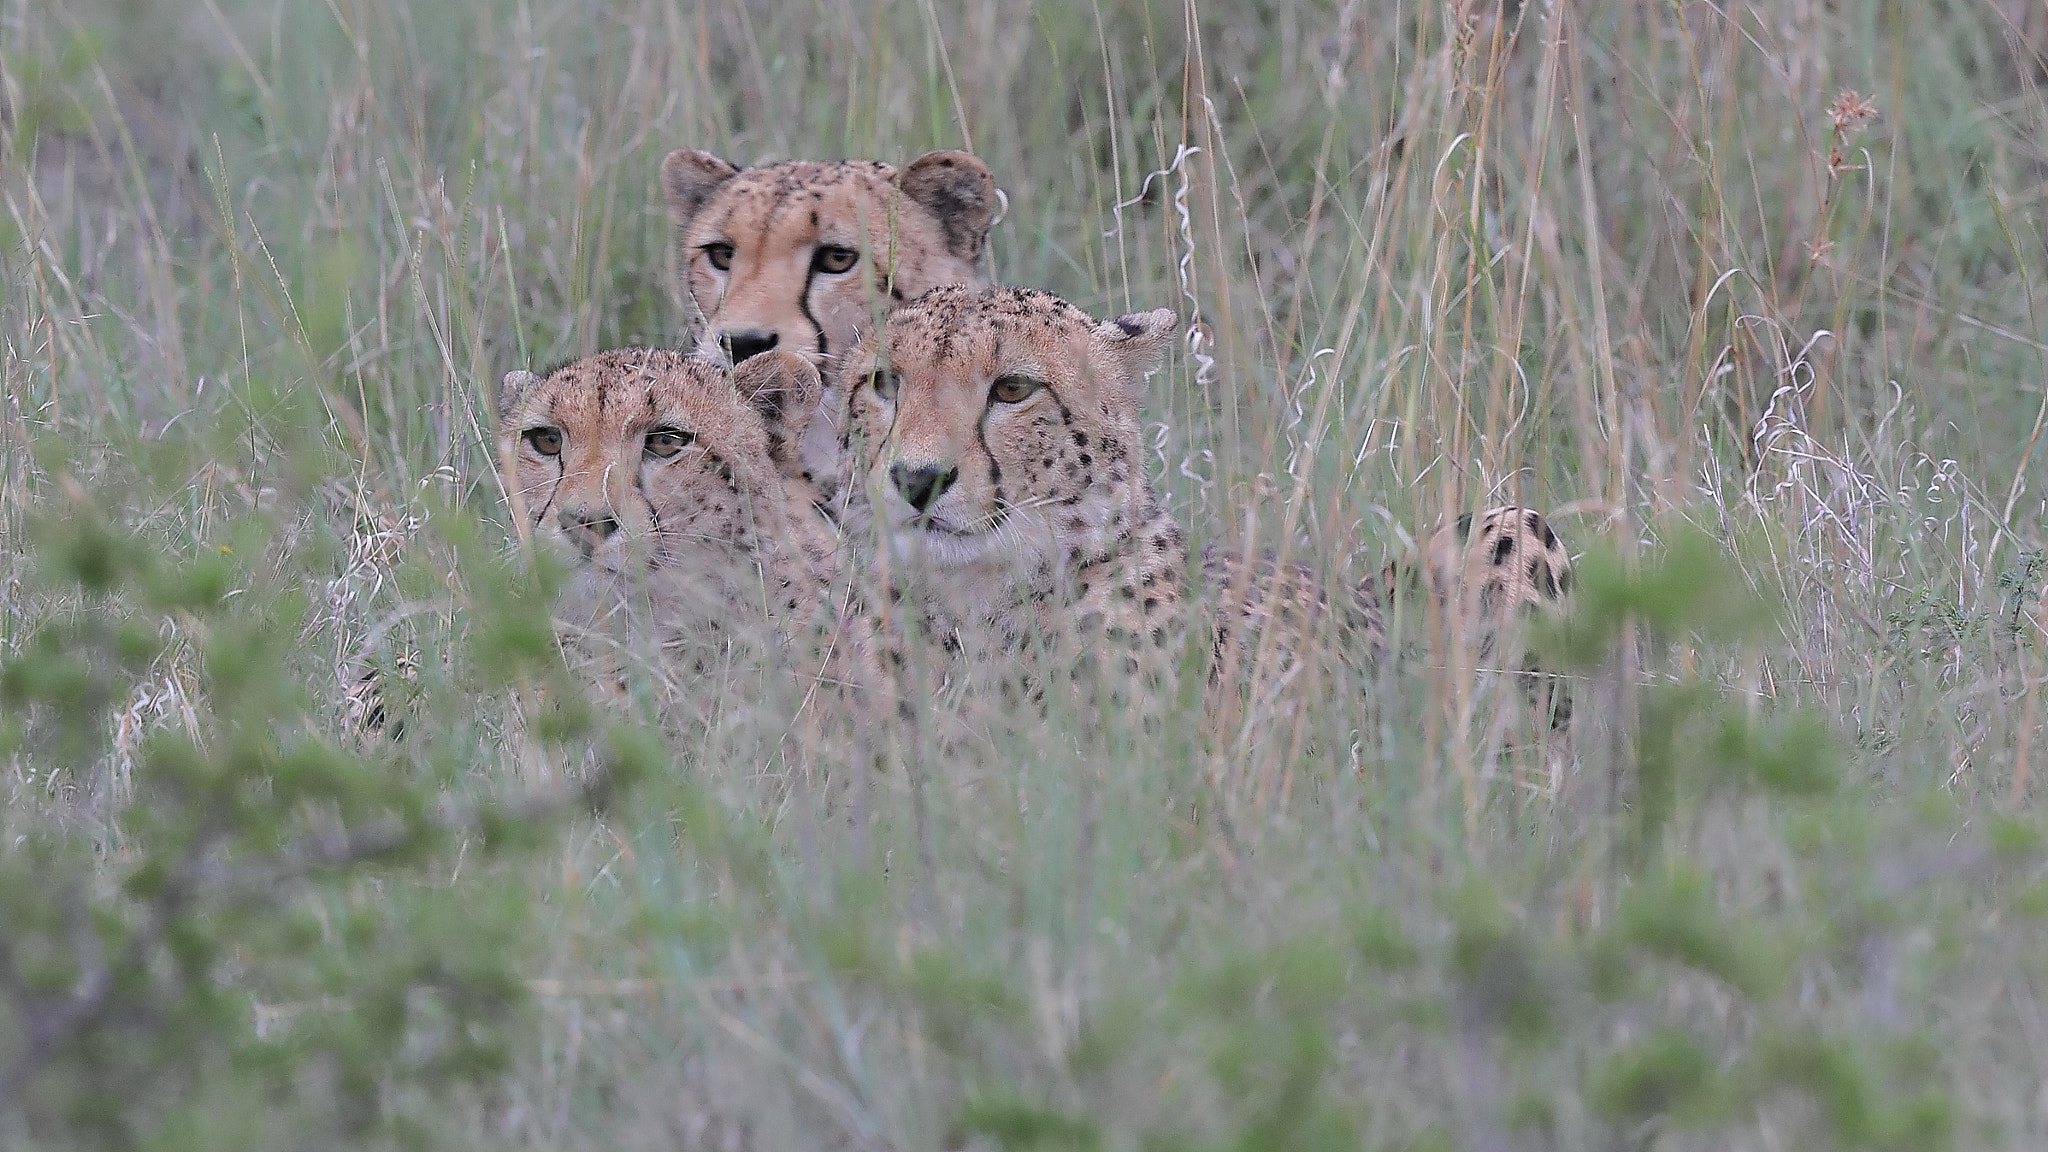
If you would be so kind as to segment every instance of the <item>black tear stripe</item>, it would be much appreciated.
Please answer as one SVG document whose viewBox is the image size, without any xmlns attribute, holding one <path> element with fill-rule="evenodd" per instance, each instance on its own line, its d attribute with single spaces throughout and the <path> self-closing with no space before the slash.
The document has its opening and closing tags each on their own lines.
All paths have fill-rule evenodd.
<svg viewBox="0 0 2048 1152">
<path fill-rule="evenodd" d="M 659 511 L 653 501 L 647 499 L 643 488 L 641 494 L 650 519 L 650 531 L 647 543 L 647 566 L 651 570 L 659 566 L 662 543 L 663 524 Z M 636 476 L 636 488 L 640 486 Z"/>
<path fill-rule="evenodd" d="M 982 417 L 975 426 L 976 438 L 982 453 L 988 462 L 990 481 L 993 492 L 994 514 L 999 517 L 1007 514 L 1009 506 L 1002 489 L 1000 464 L 993 453 L 986 434 L 988 415 L 992 408 L 985 407 Z"/>
<path fill-rule="evenodd" d="M 829 354 L 828 340 L 811 307 L 810 294 L 816 273 L 815 264 L 807 264 L 804 285 L 798 303 L 800 312 L 813 329 L 818 353 L 821 357 Z"/>
<path fill-rule="evenodd" d="M 552 507 L 566 474 L 560 454 L 554 458 L 556 478 L 549 488 L 547 500 L 533 516 L 533 523 L 537 526 L 544 522 L 545 515 Z M 559 427 L 560 422 L 555 416 L 555 397 L 549 397 L 547 416 L 549 424 Z M 518 484 L 518 474 L 516 466 L 511 480 L 514 484 Z"/>
<path fill-rule="evenodd" d="M 556 467 L 557 476 L 555 480 L 549 487 L 547 499 L 538 511 L 533 515 L 533 523 L 537 526 L 543 522 L 547 513 L 552 507 L 553 503 L 557 496 L 564 476 L 564 472 L 558 457 Z M 513 478 L 514 484 L 518 482 L 516 469 Z"/>
<path fill-rule="evenodd" d="M 1492 550 L 1492 563 L 1497 566 L 1504 564 L 1513 554 L 1515 550 L 1515 541 L 1513 536 L 1503 533 L 1496 541 Z"/>
<path fill-rule="evenodd" d="M 650 519 L 651 530 L 648 540 L 649 550 L 649 568 L 655 567 L 656 558 L 653 550 L 659 548 L 661 539 L 662 521 L 657 507 L 654 501 L 648 497 L 644 484 L 646 470 L 636 468 L 634 474 L 634 487 L 647 511 Z"/>
<path fill-rule="evenodd" d="M 816 275 L 815 259 L 806 262 L 805 280 L 797 303 L 800 313 L 813 329 L 818 355 L 823 356 L 830 353 L 827 338 L 811 307 L 810 295 Z M 786 185 L 779 190 L 780 194 L 766 215 L 762 229 L 762 247 L 766 246 L 766 237 L 793 191 L 792 186 Z"/>
</svg>

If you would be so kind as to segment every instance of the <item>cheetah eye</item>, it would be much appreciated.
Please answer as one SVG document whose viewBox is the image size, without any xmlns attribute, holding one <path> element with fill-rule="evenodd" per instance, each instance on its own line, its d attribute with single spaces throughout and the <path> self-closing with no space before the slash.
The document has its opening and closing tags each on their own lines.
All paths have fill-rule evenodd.
<svg viewBox="0 0 2048 1152">
<path fill-rule="evenodd" d="M 715 242 L 703 246 L 702 251 L 714 269 L 721 271 L 729 270 L 735 253 L 734 245 L 726 242 Z"/>
<path fill-rule="evenodd" d="M 900 378 L 897 373 L 889 370 L 878 370 L 869 375 L 867 382 L 876 397 L 884 401 L 893 402 L 900 389 Z"/>
<path fill-rule="evenodd" d="M 829 274 L 840 274 L 848 271 L 857 263 L 859 254 L 856 249 L 838 246 L 825 245 L 818 248 L 814 254 L 813 267 L 816 271 Z"/>
<path fill-rule="evenodd" d="M 562 449 L 564 437 L 561 429 L 550 427 L 536 427 L 523 431 L 522 436 L 531 447 L 542 456 L 551 457 L 559 455 Z"/>
<path fill-rule="evenodd" d="M 990 395 L 993 400 L 1005 404 L 1017 404 L 1032 396 L 1043 386 L 1042 382 L 1028 377 L 1016 375 L 1006 375 L 996 379 L 991 387 Z"/>
<path fill-rule="evenodd" d="M 643 451 L 646 457 L 664 459 L 673 457 L 694 442 L 694 433 L 672 428 L 659 428 L 648 433 L 645 438 Z"/>
</svg>

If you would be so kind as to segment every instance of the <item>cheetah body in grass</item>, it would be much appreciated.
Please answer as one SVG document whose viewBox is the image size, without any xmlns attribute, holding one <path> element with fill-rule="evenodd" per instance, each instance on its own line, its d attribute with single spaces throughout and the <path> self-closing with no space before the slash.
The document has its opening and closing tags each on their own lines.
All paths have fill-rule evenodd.
<svg viewBox="0 0 2048 1152">
<path fill-rule="evenodd" d="M 827 387 L 800 456 L 804 472 L 829 491 L 841 480 L 835 416 L 842 411 L 837 364 L 890 310 L 938 285 L 986 283 L 986 239 L 998 206 L 997 188 L 985 164 L 965 152 L 935 150 L 899 168 L 885 163 L 792 161 L 742 169 L 706 152 L 680 148 L 664 159 L 660 180 L 674 229 L 676 280 L 698 351 L 734 364 L 769 349 L 799 353 L 819 364 Z"/>
<path fill-rule="evenodd" d="M 1526 507 L 1500 506 L 1475 515 L 1467 514 L 1438 529 L 1423 547 L 1423 577 L 1432 594 L 1467 619 L 1482 623 L 1476 646 L 1479 658 L 1490 659 L 1503 639 L 1498 631 L 1506 624 L 1555 607 L 1570 594 L 1572 576 L 1570 556 L 1543 515 Z M 1398 566 L 1390 566 L 1388 580 L 1401 579 Z"/>
<path fill-rule="evenodd" d="M 1100 321 L 1052 294 L 1029 289 L 948 287 L 934 290 L 898 309 L 846 364 L 842 449 L 852 478 L 838 507 L 850 540 L 872 540 L 894 618 L 877 623 L 879 632 L 920 634 L 953 658 L 1009 668 L 1031 653 L 1057 649 L 1127 674 L 1162 677 L 1177 663 L 1190 621 L 1187 538 L 1144 476 L 1140 412 L 1145 383 L 1175 336 L 1175 315 L 1165 309 Z M 1328 619 L 1378 633 L 1377 603 L 1332 615 L 1319 583 L 1302 567 L 1211 548 L 1204 556 L 1200 575 L 1209 588 L 1219 656 L 1278 624 L 1309 629 Z"/>
<path fill-rule="evenodd" d="M 1376 663 L 1385 653 L 1383 606 L 1397 585 L 1388 574 L 1360 582 L 1347 597 L 1331 597 L 1310 565 L 1211 545 L 1191 575 L 1183 532 L 1143 475 L 1139 414 L 1146 381 L 1175 333 L 1170 309 L 1100 321 L 1049 293 L 1026 289 L 949 287 L 934 290 L 896 310 L 847 362 L 838 419 L 850 481 L 837 506 L 850 540 L 872 539 L 897 618 L 877 627 L 898 634 L 907 623 L 956 657 L 1009 663 L 1035 645 L 1062 640 L 1083 656 L 1119 655 L 1124 671 L 1155 673 L 1174 662 L 1190 625 L 1209 629 L 1209 685 L 1235 684 L 1253 659 L 1291 659 L 1319 645 L 1358 666 Z M 1533 609 L 1551 609 L 1568 586 L 1570 562 L 1542 516 L 1523 508 L 1498 508 L 1434 534 L 1425 548 L 1420 583 L 1489 642 Z"/>
</svg>

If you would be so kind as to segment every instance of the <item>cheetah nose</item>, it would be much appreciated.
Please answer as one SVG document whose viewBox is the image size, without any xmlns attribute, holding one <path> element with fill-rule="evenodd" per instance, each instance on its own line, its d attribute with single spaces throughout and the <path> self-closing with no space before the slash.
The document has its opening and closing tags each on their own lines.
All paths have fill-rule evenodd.
<svg viewBox="0 0 2048 1152">
<path fill-rule="evenodd" d="M 894 464 L 890 471 L 892 482 L 898 491 L 919 514 L 925 513 L 959 477 L 958 467 L 946 468 L 930 465 L 912 467 L 902 464 Z"/>
<path fill-rule="evenodd" d="M 609 515 L 581 509 L 563 508 L 557 512 L 557 521 L 566 536 L 577 545 L 585 557 L 591 556 L 597 547 L 612 536 L 619 528 L 618 521 Z"/>
<path fill-rule="evenodd" d="M 779 334 L 771 330 L 746 329 L 742 330 L 725 330 L 720 333 L 719 342 L 725 351 L 730 362 L 735 365 L 777 347 Z"/>
</svg>

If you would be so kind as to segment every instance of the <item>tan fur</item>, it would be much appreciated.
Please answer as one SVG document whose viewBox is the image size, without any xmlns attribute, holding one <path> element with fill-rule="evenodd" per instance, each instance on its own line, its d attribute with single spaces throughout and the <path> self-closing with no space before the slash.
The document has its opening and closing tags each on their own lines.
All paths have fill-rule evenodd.
<svg viewBox="0 0 2048 1152">
<path fill-rule="evenodd" d="M 909 588 L 923 625 L 949 649 L 1001 660 L 1053 639 L 1118 638 L 1137 650 L 1163 650 L 1178 640 L 1185 538 L 1143 478 L 1139 414 L 1144 382 L 1173 335 L 1174 315 L 1166 309 L 1100 322 L 1049 293 L 1023 289 L 940 288 L 899 309 L 848 364 L 848 450 L 866 479 L 845 505 L 852 536 L 878 536 L 882 562 Z M 1006 387 L 1027 390 L 1014 401 L 1004 399 Z"/>
<path fill-rule="evenodd" d="M 1176 331 L 1173 312 L 1164 309 L 1101 322 L 1051 294 L 1025 289 L 941 288 L 906 305 L 848 364 L 848 451 L 864 480 L 843 503 L 851 540 L 879 536 L 881 558 L 910 626 L 976 667 L 995 670 L 1000 684 L 1033 684 L 1027 650 L 1053 645 L 1089 667 L 1165 686 L 1186 642 L 1186 538 L 1144 477 L 1139 413 L 1147 379 Z M 1329 612 L 1322 584 L 1307 567 L 1211 547 L 1203 556 L 1206 622 L 1213 627 L 1209 687 L 1236 690 L 1255 669 L 1283 669 L 1316 642 L 1375 648 L 1381 632 L 1376 600 Z M 1018 384 L 1036 388 L 1013 400 Z"/>
<path fill-rule="evenodd" d="M 513 507 L 536 538 L 563 551 L 576 566 L 568 602 L 598 619 L 617 616 L 642 602 L 667 646 L 738 636 L 771 623 L 785 640 L 831 620 L 830 585 L 838 563 L 833 534 L 794 474 L 797 442 L 822 390 L 817 372 L 801 357 L 780 352 L 757 358 L 736 370 L 670 350 L 630 348 L 597 353 L 538 377 L 524 371 L 507 374 L 501 396 L 497 446 Z"/>
<path fill-rule="evenodd" d="M 1387 593 L 1396 593 L 1421 583 L 1449 614 L 1480 665 L 1519 663 L 1528 693 L 1547 725 L 1561 725 L 1569 718 L 1570 700 L 1548 674 L 1524 657 L 1525 621 L 1539 614 L 1556 613 L 1569 598 L 1572 576 L 1569 554 L 1544 517 L 1532 508 L 1503 505 L 1440 527 L 1424 545 L 1419 573 L 1403 563 L 1390 564 L 1380 581 Z"/>
<path fill-rule="evenodd" d="M 1124 639 L 1127 667 L 1154 663 L 1148 653 L 1176 651 L 1184 626 L 1185 538 L 1144 477 L 1137 442 L 1144 381 L 1171 337 L 1175 320 L 1164 310 L 1101 323 L 1051 294 L 1023 289 L 941 288 L 900 308 L 847 364 L 847 451 L 865 481 L 843 501 L 851 538 L 876 535 L 914 618 L 950 651 L 1002 663 L 1039 638 L 1064 637 L 1089 654 L 1092 636 Z M 1214 634 L 1211 687 L 1230 685 L 1271 654 L 1284 665 L 1322 644 L 1353 664 L 1375 662 L 1386 651 L 1382 604 L 1392 590 L 1383 576 L 1358 585 L 1347 602 L 1333 606 L 1311 567 L 1213 546 L 1202 557 L 1203 596 Z M 1500 508 L 1440 531 L 1429 541 L 1423 581 L 1486 656 L 1512 636 L 1529 611 L 1554 609 L 1569 585 L 1569 558 L 1543 518 L 1529 509 Z M 1016 402 L 1005 402 L 1003 389 L 1020 381 L 1038 386 Z"/>
<path fill-rule="evenodd" d="M 1211 679 L 1213 685 L 1239 684 L 1256 668 L 1283 669 L 1321 643 L 1354 661 L 1376 666 L 1385 654 L 1385 630 L 1379 590 L 1372 581 L 1355 588 L 1350 602 L 1331 609 L 1323 580 L 1308 563 L 1282 560 L 1268 550 L 1249 560 L 1245 552 L 1211 544 L 1202 551 L 1203 594 L 1211 603 L 1215 633 Z"/>
<path fill-rule="evenodd" d="M 832 366 L 894 307 L 938 285 L 985 283 L 985 241 L 997 207 L 996 187 L 986 166 L 970 154 L 954 151 L 929 152 L 900 169 L 884 163 L 792 161 L 743 170 L 700 150 L 680 149 L 666 157 L 660 175 L 676 236 L 676 277 L 700 352 L 733 360 L 765 345 L 815 358 L 823 369 L 829 390 L 838 383 Z M 837 483 L 836 428 L 820 423 L 804 446 L 803 461 L 820 482 Z M 830 414 L 841 407 L 830 390 L 822 409 Z M 832 261 L 853 259 L 843 271 Z"/>
</svg>

